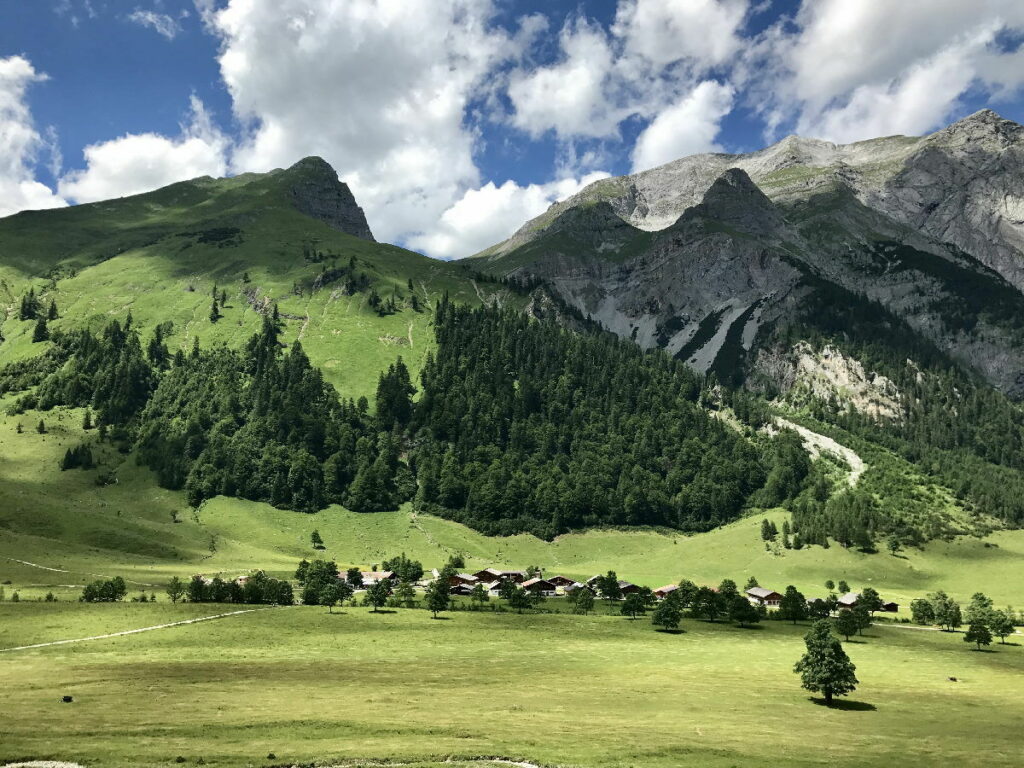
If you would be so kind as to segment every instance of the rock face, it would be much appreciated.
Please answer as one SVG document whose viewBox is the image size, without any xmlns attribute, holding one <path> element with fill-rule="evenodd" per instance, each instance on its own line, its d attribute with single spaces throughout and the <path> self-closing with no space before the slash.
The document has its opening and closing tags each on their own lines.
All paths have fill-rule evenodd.
<svg viewBox="0 0 1024 768">
<path fill-rule="evenodd" d="M 287 170 L 290 198 L 295 208 L 306 215 L 321 221 L 340 231 L 365 240 L 375 241 L 362 209 L 357 203 L 348 186 L 339 180 L 336 172 L 327 162 L 318 157 L 309 157 L 300 161 Z"/>
<path fill-rule="evenodd" d="M 927 137 L 889 137 L 847 145 L 790 137 L 769 148 L 746 155 L 711 154 L 688 157 L 642 173 L 598 181 L 522 227 L 513 237 L 476 256 L 478 267 L 500 274 L 523 274 L 547 279 L 565 300 L 611 330 L 646 347 L 660 346 L 697 369 L 725 376 L 748 370 L 774 329 L 828 307 L 830 302 L 875 302 L 927 342 L 1013 396 L 1024 394 L 1024 128 L 985 110 Z"/>
</svg>

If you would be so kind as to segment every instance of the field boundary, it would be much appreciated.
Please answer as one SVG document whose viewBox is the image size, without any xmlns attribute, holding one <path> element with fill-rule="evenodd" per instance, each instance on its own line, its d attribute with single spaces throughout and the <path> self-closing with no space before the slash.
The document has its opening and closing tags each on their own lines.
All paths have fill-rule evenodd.
<svg viewBox="0 0 1024 768">
<path fill-rule="evenodd" d="M 0 653 L 4 653 L 18 651 L 112 638 L 187 625 L 270 609 L 264 608 L 253 608 L 173 622 L 100 635 L 78 638 L 66 639 L 16 647 L 0 649 Z"/>
</svg>

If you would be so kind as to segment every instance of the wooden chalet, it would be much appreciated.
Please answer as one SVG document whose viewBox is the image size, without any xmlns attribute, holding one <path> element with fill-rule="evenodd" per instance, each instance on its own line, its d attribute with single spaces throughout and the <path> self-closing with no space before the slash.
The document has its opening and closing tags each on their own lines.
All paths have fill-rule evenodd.
<svg viewBox="0 0 1024 768">
<path fill-rule="evenodd" d="M 860 596 L 860 592 L 849 592 L 838 598 L 838 609 L 850 609 L 856 607 L 859 601 Z"/>
<path fill-rule="evenodd" d="M 895 602 L 889 601 L 883 601 L 882 604 L 881 611 L 891 613 L 897 613 L 899 610 L 899 604 Z"/>
<path fill-rule="evenodd" d="M 526 581 L 522 584 L 523 589 L 533 593 L 539 593 L 545 596 L 554 596 L 556 592 L 556 587 L 551 581 L 540 578 L 533 578 Z"/>
<path fill-rule="evenodd" d="M 746 590 L 746 595 L 749 602 L 755 605 L 763 606 L 773 608 L 779 607 L 783 596 L 779 593 L 773 590 L 761 587 L 753 587 Z"/>
<path fill-rule="evenodd" d="M 662 600 L 668 597 L 673 592 L 679 589 L 678 585 L 671 584 L 655 589 L 654 594 L 657 599 Z"/>
<path fill-rule="evenodd" d="M 620 579 L 618 583 L 620 591 L 623 596 L 639 592 L 642 587 Z"/>
<path fill-rule="evenodd" d="M 449 579 L 449 586 L 455 587 L 453 586 L 465 585 L 471 587 L 480 582 L 480 580 L 474 575 L 462 573 L 453 574 Z"/>
<path fill-rule="evenodd" d="M 489 583 L 496 581 L 506 581 L 510 580 L 518 584 L 523 583 L 526 579 L 526 575 L 524 571 L 512 570 L 501 570 L 493 568 L 486 568 L 473 574 L 480 582 Z"/>
<path fill-rule="evenodd" d="M 560 575 L 555 575 L 546 579 L 557 588 L 561 588 L 563 589 L 575 583 L 574 580 L 568 578 Z"/>
</svg>

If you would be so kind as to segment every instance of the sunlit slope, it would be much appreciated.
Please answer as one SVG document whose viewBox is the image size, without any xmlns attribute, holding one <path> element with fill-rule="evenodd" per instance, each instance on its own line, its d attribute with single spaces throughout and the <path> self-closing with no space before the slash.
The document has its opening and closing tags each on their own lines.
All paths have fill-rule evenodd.
<svg viewBox="0 0 1024 768">
<path fill-rule="evenodd" d="M 378 372 L 401 354 L 416 368 L 433 342 L 429 327 L 434 302 L 447 292 L 453 300 L 475 302 L 494 292 L 494 286 L 474 286 L 467 270 L 396 247 L 351 236 L 297 210 L 288 193 L 310 170 L 297 167 L 283 171 L 225 179 L 198 179 L 134 197 L 53 211 L 35 212 L 0 219 L 0 298 L 7 310 L 1 326 L 0 364 L 38 354 L 44 345 L 31 343 L 35 322 L 18 318 L 20 298 L 32 287 L 45 307 L 55 300 L 61 317 L 50 325 L 55 330 L 88 327 L 96 331 L 112 319 L 125 320 L 129 313 L 146 338 L 158 324 L 170 323 L 169 349 L 189 349 L 197 337 L 201 345 L 239 344 L 259 327 L 260 315 L 277 303 L 285 321 L 284 342 L 300 340 L 312 359 L 345 396 L 372 395 Z M 227 295 L 218 322 L 209 320 L 214 288 Z M 370 305 L 372 294 L 394 302 L 396 312 L 383 316 Z M 357 291 L 345 290 L 348 277 L 362 281 Z"/>
</svg>

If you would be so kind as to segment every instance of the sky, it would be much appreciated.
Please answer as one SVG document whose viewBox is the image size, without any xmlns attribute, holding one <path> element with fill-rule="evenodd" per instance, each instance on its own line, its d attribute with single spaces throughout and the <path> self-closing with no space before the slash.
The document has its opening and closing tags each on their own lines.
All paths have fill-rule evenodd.
<svg viewBox="0 0 1024 768">
<path fill-rule="evenodd" d="M 467 256 L 507 237 L 528 219 L 601 177 L 641 171 L 696 152 L 751 152 L 793 133 L 843 143 L 892 134 L 921 135 L 985 107 L 1024 123 L 1024 2 L 1018 0 L 299 0 L 0 0 L 0 216 L 139 193 L 184 179 L 287 167 L 305 156 L 320 155 L 332 165 L 363 207 L 376 238 L 445 259 Z"/>
</svg>

